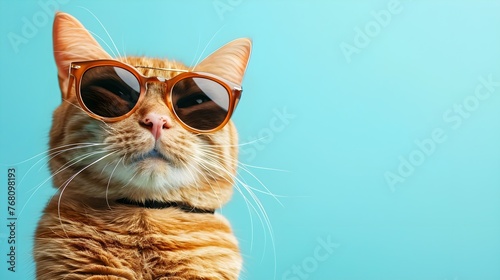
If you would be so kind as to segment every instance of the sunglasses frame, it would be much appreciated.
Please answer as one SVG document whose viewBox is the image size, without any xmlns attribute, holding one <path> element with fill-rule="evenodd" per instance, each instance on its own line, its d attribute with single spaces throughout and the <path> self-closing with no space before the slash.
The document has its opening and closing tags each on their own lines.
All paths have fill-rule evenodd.
<svg viewBox="0 0 500 280">
<path fill-rule="evenodd" d="M 70 62 L 69 73 L 68 93 L 70 91 L 74 81 L 76 97 L 82 109 L 91 117 L 95 119 L 107 122 L 116 122 L 124 119 L 130 116 L 140 107 L 148 88 L 148 83 L 160 83 L 166 86 L 165 102 L 171 113 L 181 126 L 190 131 L 196 133 L 211 133 L 221 129 L 228 123 L 241 97 L 242 91 L 242 87 L 239 85 L 210 73 L 202 72 L 192 72 L 185 70 L 160 68 L 144 66 L 134 66 L 115 60 L 103 59 L 101 60 L 95 60 L 74 62 Z M 117 67 L 126 70 L 135 76 L 140 85 L 140 91 L 138 100 L 132 109 L 124 115 L 116 117 L 106 117 L 100 116 L 92 112 L 84 103 L 81 94 L 81 81 L 83 76 L 88 70 L 100 66 L 104 66 Z M 210 80 L 219 84 L 225 88 L 229 97 L 229 104 L 226 116 L 223 122 L 216 127 L 209 130 L 201 130 L 187 125 L 177 114 L 172 103 L 172 90 L 176 83 L 187 78 L 196 78 L 196 77 Z M 177 72 L 182 72 L 170 79 L 159 76 L 145 76 L 136 69 L 141 68 Z"/>
</svg>

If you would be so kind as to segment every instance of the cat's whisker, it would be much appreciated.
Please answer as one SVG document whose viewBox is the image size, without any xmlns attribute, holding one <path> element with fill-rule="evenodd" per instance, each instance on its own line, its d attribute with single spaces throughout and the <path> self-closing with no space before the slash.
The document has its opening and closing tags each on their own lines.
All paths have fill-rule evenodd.
<svg viewBox="0 0 500 280">
<path fill-rule="evenodd" d="M 235 188 L 241 195 L 243 197 L 249 211 L 250 220 L 251 228 L 251 250 L 253 249 L 254 231 L 253 221 L 253 217 L 251 214 L 250 208 L 256 213 L 258 217 L 263 228 L 267 228 L 269 232 L 271 239 L 271 243 L 273 248 L 274 268 L 276 274 L 277 265 L 275 244 L 274 235 L 271 222 L 267 213 L 259 198 L 257 197 L 253 191 L 272 196 L 279 204 L 283 206 L 276 195 L 271 192 L 265 185 L 262 181 L 257 178 L 244 164 L 242 164 L 236 160 L 233 160 L 240 168 L 252 176 L 266 191 L 264 191 L 252 187 L 245 182 L 237 177 L 230 174 L 236 182 L 234 186 Z M 211 147 L 203 149 L 205 153 L 216 159 L 220 161 L 224 161 L 224 158 Z M 252 204 L 241 189 L 240 186 L 247 191 L 250 196 L 255 202 L 256 206 Z M 265 242 L 267 242 L 267 238 L 265 238 Z M 262 254 L 262 259 L 264 256 Z M 221 167 L 215 166 L 221 168 Z"/>
<path fill-rule="evenodd" d="M 122 157 L 123 159 L 122 163 L 122 167 L 127 167 L 126 165 L 126 161 L 130 156 L 127 155 L 129 154 L 125 151 Z"/>
<path fill-rule="evenodd" d="M 112 127 L 106 122 L 102 120 L 97 120 L 99 123 L 100 127 L 104 129 L 105 126 L 107 130 L 104 130 L 110 134 L 113 134 L 109 131 L 110 130 L 117 131 L 116 130 L 116 129 Z M 87 114 L 84 109 L 83 109 L 78 105 L 66 99 L 63 99 L 63 102 L 65 102 L 79 110 L 82 114 L 84 116 L 88 115 Z M 109 129 L 108 131 L 107 129 Z"/>
<path fill-rule="evenodd" d="M 271 192 L 260 179 L 259 179 L 246 167 L 252 167 L 267 170 L 276 171 L 280 171 L 287 172 L 283 170 L 273 169 L 268 168 L 249 165 L 242 163 L 236 159 L 228 159 L 232 162 L 237 164 L 239 168 L 247 173 L 257 181 L 265 190 L 265 191 L 255 188 L 248 186 L 253 190 L 254 190 L 260 193 L 272 196 L 282 207 L 283 205 L 281 202 L 278 198 L 279 197 L 284 197 L 286 196 L 277 195 Z M 223 158 L 219 155 L 219 154 L 214 151 L 204 148 L 203 152 L 217 159 L 223 160 L 227 160 Z"/>
<path fill-rule="evenodd" d="M 112 128 L 110 128 L 112 127 L 106 124 L 101 124 L 103 123 L 99 124 L 100 129 L 101 129 L 109 135 L 114 133 L 111 132 L 111 130 L 115 130 Z"/>
<path fill-rule="evenodd" d="M 100 127 L 104 130 L 109 134 L 113 134 L 112 133 L 111 131 L 116 132 L 120 132 L 115 128 L 114 128 L 107 123 L 103 121 L 101 121 L 101 123 Z"/>
<path fill-rule="evenodd" d="M 88 158 L 97 154 L 103 153 L 109 151 L 92 151 L 94 152 L 89 152 L 76 157 L 73 159 L 67 162 L 56 170 L 53 171 L 53 174 L 40 184 L 38 186 L 45 184 L 48 180 L 52 179 L 54 176 L 76 164 Z"/>
<path fill-rule="evenodd" d="M 204 54 L 206 50 L 217 35 L 225 26 L 226 25 L 222 25 L 212 36 L 211 38 L 206 45 L 200 54 L 198 59 L 197 59 L 195 64 L 194 65 L 190 65 L 189 70 L 189 71 L 193 71 L 199 63 L 203 57 Z"/>
<path fill-rule="evenodd" d="M 262 181 L 246 168 L 245 167 L 240 165 L 239 168 L 247 173 L 259 183 L 265 190 L 265 191 L 260 190 L 249 186 L 249 188 L 260 193 L 268 195 L 274 198 L 282 207 L 284 206 L 278 198 L 279 197 L 285 197 L 276 195 L 270 191 L 267 187 Z"/>
<path fill-rule="evenodd" d="M 31 173 L 31 170 L 41 162 L 44 161 L 45 163 L 39 168 L 39 172 L 40 171 L 42 167 L 46 165 L 48 161 L 49 161 L 59 154 L 72 150 L 82 148 L 98 145 L 99 144 L 89 143 L 90 144 L 81 145 L 75 144 L 79 146 L 68 148 L 69 149 L 58 150 L 62 147 L 67 146 L 65 147 L 73 146 L 75 145 L 66 145 L 59 147 L 54 148 L 47 151 L 47 155 L 43 157 L 33 164 L 27 171 L 21 179 L 19 183 L 19 185 L 21 185 L 27 175 Z M 41 184 L 43 185 L 47 180 L 46 180 Z M 33 190 L 33 189 L 29 190 L 27 191 L 29 192 Z M 48 160 L 46 161 L 45 160 L 48 158 Z"/>
<path fill-rule="evenodd" d="M 274 237 L 274 233 L 270 219 L 260 199 L 256 196 L 251 187 L 242 180 L 228 171 L 223 167 L 219 164 L 215 164 L 206 160 L 207 164 L 223 172 L 224 172 L 236 181 L 235 187 L 247 201 L 246 197 L 243 193 L 239 188 L 239 184 L 244 188 L 253 200 L 255 203 L 255 207 L 251 202 L 250 205 L 257 215 L 263 227 L 267 229 L 270 233 L 271 241 L 274 253 L 274 258 L 276 258 L 275 245 Z M 270 193 L 263 192 L 267 194 L 270 194 L 282 205 L 280 201 L 269 191 L 265 185 L 248 171 L 266 190 Z M 275 265 L 276 268 L 276 262 Z"/>
<path fill-rule="evenodd" d="M 102 120 L 98 120 L 101 128 L 107 132 L 108 134 L 112 134 L 111 130 L 117 132 L 117 130 L 111 126 L 106 122 Z M 79 105 L 73 103 L 68 100 L 64 99 L 63 102 L 65 102 L 79 110 L 84 116 L 87 114 Z"/>
<path fill-rule="evenodd" d="M 230 176 L 233 180 L 237 181 L 237 178 L 223 167 L 219 165 L 216 161 L 213 163 L 205 159 L 199 157 L 194 159 L 200 167 L 205 170 L 208 175 L 215 179 L 215 178 L 211 173 L 215 173 L 229 183 L 231 184 L 235 183 L 225 177 L 220 174 L 218 170 L 223 170 L 225 174 Z M 242 196 L 244 200 L 248 210 L 252 232 L 251 235 L 252 237 L 251 246 L 253 246 L 253 217 L 251 213 L 251 208 L 255 212 L 261 221 L 261 223 L 264 227 L 264 223 L 260 216 L 257 209 L 250 201 L 236 184 L 235 187 Z"/>
<path fill-rule="evenodd" d="M 274 168 L 259 166 L 247 164 L 240 161 L 240 165 L 247 167 L 269 171 L 284 172 L 289 173 L 292 171 L 287 170 Z"/>
<path fill-rule="evenodd" d="M 129 61 L 128 57 L 126 56 L 121 56 L 120 59 L 124 62 L 128 64 L 130 64 Z M 128 53 L 127 52 L 125 48 L 124 40 L 123 39 L 123 35 L 122 38 L 122 53 L 124 54 Z"/>
<path fill-rule="evenodd" d="M 229 158 L 227 159 L 223 157 L 215 150 L 205 148 L 201 150 L 204 152 L 204 153 L 222 161 L 227 160 L 231 162 L 232 163 L 236 163 L 240 169 L 242 169 L 248 173 L 253 177 L 258 180 L 258 178 L 251 173 L 247 167 L 272 171 L 279 171 L 286 172 L 288 171 L 276 169 L 263 167 L 256 166 L 245 164 L 236 159 Z M 271 195 L 271 192 L 266 193 Z M 259 183 L 261 183 L 260 180 Z"/>
<path fill-rule="evenodd" d="M 19 213 L 19 217 L 21 216 L 25 208 L 29 203 L 33 197 L 38 191 L 41 187 L 55 176 L 74 165 L 84 160 L 89 157 L 99 153 L 108 152 L 106 151 L 100 151 L 96 152 L 85 154 L 86 156 L 83 158 L 68 165 L 68 164 L 62 165 L 66 167 L 62 168 L 61 166 L 58 170 L 54 171 L 52 175 L 47 178 L 42 182 L 37 185 L 33 188 L 27 191 L 31 192 L 31 194 L 26 201 L 21 209 Z"/>
<path fill-rule="evenodd" d="M 249 185 L 245 183 L 240 181 L 244 187 L 250 191 L 255 191 L 273 197 L 279 204 L 283 206 L 277 195 L 273 194 L 265 185 L 265 184 L 252 173 L 247 168 L 240 166 L 240 169 L 244 170 L 246 172 L 254 178 L 265 190 L 265 191 L 255 188 L 254 188 Z M 215 158 L 219 158 L 220 160 L 224 160 L 220 157 L 220 155 L 210 151 L 205 151 L 206 153 L 213 156 Z M 239 180 L 237 177 L 233 176 L 235 180 Z M 236 161 L 238 165 L 240 164 Z M 226 171 L 227 172 L 228 171 L 224 169 L 224 171 Z"/>
<path fill-rule="evenodd" d="M 45 155 L 51 152 L 52 151 L 62 148 L 68 147 L 71 146 L 75 146 L 85 144 L 97 144 L 95 143 L 71 143 L 73 144 L 69 144 L 58 147 L 53 148 L 43 152 L 41 152 L 27 159 L 23 160 L 19 162 L 8 164 L 11 165 L 20 165 L 36 158 L 40 156 Z M 46 157 L 48 156 L 44 156 L 44 158 Z"/>
<path fill-rule="evenodd" d="M 42 158 L 37 161 L 34 165 L 35 165 L 39 162 L 48 157 L 48 155 L 47 154 L 51 151 L 49 150 L 37 154 L 31 157 L 16 163 L 8 164 L 11 165 L 20 165 L 30 161 L 38 157 L 44 156 Z"/>
<path fill-rule="evenodd" d="M 96 154 L 105 153 L 105 152 L 109 152 L 112 150 L 105 149 L 101 149 L 103 150 L 93 151 L 74 156 L 75 157 L 68 161 L 57 169 L 55 172 L 66 169 L 66 168 L 84 160 Z"/>
<path fill-rule="evenodd" d="M 263 140 L 267 139 L 272 136 L 262 136 L 264 137 L 257 138 L 250 141 L 245 142 L 241 143 L 238 144 L 238 147 L 242 147 L 255 144 L 255 143 L 259 143 L 264 141 Z"/>
<path fill-rule="evenodd" d="M 25 207 L 28 203 L 33 195 L 48 181 L 55 175 L 69 167 L 74 164 L 71 164 L 65 168 L 65 164 L 66 165 L 72 161 L 76 160 L 80 157 L 76 157 L 76 158 L 71 160 L 60 167 L 56 170 L 55 170 L 53 175 L 48 177 L 44 181 L 28 191 L 28 192 L 32 192 L 32 193 L 24 205 L 20 213 L 21 214 Z M 76 148 L 70 148 L 72 149 L 68 149 L 61 151 L 52 153 L 46 157 L 50 156 L 50 157 L 47 162 L 42 165 L 39 169 L 39 171 L 40 171 L 42 167 L 47 165 L 48 162 L 57 156 L 67 151 L 75 149 Z M 30 168 L 23 177 L 20 182 L 21 185 L 21 183 L 25 177 L 29 174 L 31 170 L 40 160 L 31 167 Z M 89 154 L 88 152 L 87 154 L 83 154 L 82 156 Z M 75 164 L 77 163 L 76 161 Z"/>
<path fill-rule="evenodd" d="M 244 200 L 246 205 L 250 220 L 251 235 L 250 244 L 250 250 L 253 250 L 254 246 L 255 232 L 255 223 L 254 221 L 253 214 L 254 212 L 257 216 L 258 220 L 260 223 L 262 228 L 265 228 L 264 224 L 265 224 L 261 215 L 250 199 L 249 200 L 243 191 L 238 184 L 237 182 L 234 186 L 234 187 L 238 192 Z"/>
<path fill-rule="evenodd" d="M 106 143 L 102 143 L 86 142 L 78 142 L 74 143 L 58 146 L 48 150 L 47 152 L 55 151 L 55 150 L 63 148 L 71 147 L 76 146 L 87 145 L 92 146 L 107 145 Z"/>
<path fill-rule="evenodd" d="M 20 182 L 19 180 L 19 185 L 21 185 L 28 174 L 30 174 L 32 170 L 36 166 L 41 162 L 44 162 L 44 164 L 40 166 L 39 171 L 46 165 L 46 161 L 45 161 L 47 158 L 52 159 L 51 155 L 57 150 L 61 147 L 57 147 L 42 153 L 40 153 L 30 158 L 14 165 L 19 165 L 34 159 L 38 157 L 42 157 L 40 159 L 39 159 L 33 164 L 31 166 L 25 173 L 21 178 Z M 62 146 L 63 147 L 65 146 L 67 147 L 71 146 L 80 145 L 81 144 L 71 144 Z M 43 157 L 40 156 L 44 155 Z M 86 143 L 89 144 L 91 143 Z"/>
<path fill-rule="evenodd" d="M 261 211 L 264 216 L 265 216 L 265 220 L 269 222 L 268 225 L 270 226 L 270 221 L 264 208 L 262 204 L 258 198 L 249 186 L 241 179 L 234 175 L 219 164 L 208 161 L 205 161 L 204 163 L 217 169 L 221 171 L 232 178 L 235 182 L 240 184 L 243 188 L 244 187 L 254 200 L 256 204 Z M 270 228 L 270 233 L 272 233 L 272 229 Z M 211 172 L 214 172 L 214 170 L 210 169 Z"/>
<path fill-rule="evenodd" d="M 64 153 L 75 150 L 91 148 L 95 148 L 97 146 L 104 146 L 108 144 L 89 144 L 87 145 L 78 145 L 78 146 L 56 151 L 57 150 L 52 151 L 47 157 L 51 157 L 47 160 L 49 161 L 58 156 Z M 106 148 L 108 147 L 103 147 Z"/>
<path fill-rule="evenodd" d="M 94 33 L 90 31 L 88 31 L 94 35 L 94 36 L 98 37 L 101 41 L 105 43 L 108 48 L 113 54 L 113 56 L 122 58 L 122 56 L 119 51 L 114 41 L 110 35 L 108 31 L 96 15 L 91 11 L 87 8 L 83 7 L 81 7 L 91 14 L 99 24 L 105 32 L 112 44 L 114 48 L 114 50 L 101 38 Z M 114 51 L 115 49 L 118 55 L 118 57 Z"/>
<path fill-rule="evenodd" d="M 274 230 L 273 230 L 271 222 L 266 210 L 261 202 L 253 192 L 252 190 L 248 189 L 246 184 L 242 185 L 251 196 L 254 200 L 260 211 L 264 217 L 265 224 L 270 234 L 272 249 L 273 247 L 274 268 L 274 275 L 276 275 L 277 264 L 276 255 L 276 251 L 274 235 Z M 267 242 L 267 238 L 265 238 L 265 243 Z M 264 254 L 263 253 L 262 258 L 264 258 Z"/>
<path fill-rule="evenodd" d="M 80 111 L 85 113 L 85 111 L 80 107 L 72 102 L 68 101 L 70 100 L 64 99 L 61 101 L 68 103 L 69 105 L 74 107 L 80 110 Z"/>
<path fill-rule="evenodd" d="M 203 176 L 207 182 L 209 181 L 202 175 L 205 175 L 204 174 L 198 171 L 196 167 L 190 162 L 192 161 L 185 161 L 187 162 L 182 162 L 182 164 L 185 168 L 185 170 L 187 170 L 190 175 L 192 180 L 195 181 L 196 181 L 197 177 L 195 175 L 192 170 L 193 170 Z M 199 189 L 199 187 L 197 184 L 196 188 Z"/>
<path fill-rule="evenodd" d="M 67 238 L 68 237 L 69 238 L 66 231 L 65 230 L 64 225 L 61 218 L 61 213 L 60 208 L 62 199 L 64 192 L 73 179 L 75 178 L 85 170 L 104 159 L 109 156 L 117 152 L 118 151 L 113 151 L 103 156 L 91 163 L 87 165 L 74 174 L 69 178 L 67 179 L 63 185 L 63 186 L 58 187 L 59 193 L 58 204 L 57 202 L 58 208 L 58 215 L 61 227 Z"/>
<path fill-rule="evenodd" d="M 262 228 L 266 228 L 265 224 L 267 223 L 261 215 L 261 210 L 258 210 L 258 207 L 256 208 L 250 199 L 248 199 L 246 195 L 240 187 L 240 185 L 244 188 L 245 188 L 245 184 L 240 182 L 235 182 L 234 187 L 238 192 L 244 200 L 247 207 L 250 219 L 251 236 L 250 249 L 253 250 L 254 242 L 254 238 L 255 234 L 253 217 L 252 210 L 257 216 L 258 220 L 259 220 L 262 227 Z M 264 236 L 266 241 L 267 240 L 267 236 Z M 255 198 L 251 196 L 251 198 L 255 200 Z M 272 233 L 272 231 L 269 232 Z"/>
<path fill-rule="evenodd" d="M 271 244 L 273 249 L 273 255 L 274 259 L 275 271 L 277 266 L 276 257 L 276 252 L 274 236 L 274 231 L 272 227 L 272 224 L 266 210 L 265 210 L 264 206 L 260 200 L 255 194 L 247 183 L 243 181 L 243 179 L 236 178 L 237 182 L 235 186 L 238 190 L 240 185 L 243 187 L 254 201 L 257 209 L 251 204 L 260 221 L 263 228 L 267 228 L 269 232 L 271 240 Z M 265 236 L 264 242 L 267 243 L 267 235 L 263 235 Z M 241 190 L 240 192 L 244 196 L 245 196 Z M 264 258 L 264 253 L 261 257 Z M 250 246 L 253 247 L 253 244 Z"/>
<path fill-rule="evenodd" d="M 195 53 L 191 62 L 189 65 L 189 69 L 194 69 L 193 65 L 195 65 L 194 62 L 195 64 L 197 54 L 199 50 L 201 43 L 201 34 L 199 34 L 198 37 L 198 42 L 196 50 L 194 53 Z"/>
<path fill-rule="evenodd" d="M 225 148 L 230 147 L 228 148 L 235 147 L 242 147 L 255 144 L 256 143 L 263 142 L 261 141 L 265 139 L 268 137 L 262 137 L 260 138 L 254 139 L 254 140 L 236 144 L 222 144 L 224 145 L 218 144 L 211 145 L 205 144 L 200 144 L 201 147 L 216 148 Z"/>
<path fill-rule="evenodd" d="M 274 242 L 274 240 L 273 235 L 274 237 L 274 232 L 273 232 L 270 220 L 264 207 L 260 200 L 251 189 L 248 188 L 248 184 L 247 184 L 242 180 L 237 178 L 236 181 L 237 181 L 236 186 L 242 186 L 247 192 L 253 200 L 259 211 L 251 204 L 256 213 L 261 221 L 263 227 L 267 227 L 272 238 Z M 263 214 L 262 220 L 259 214 Z"/>
<path fill-rule="evenodd" d="M 128 186 L 135 178 L 138 174 L 139 173 L 135 172 L 133 174 L 125 185 L 121 186 L 121 188 L 124 188 Z"/>
<path fill-rule="evenodd" d="M 210 181 L 205 174 L 205 173 L 197 169 L 195 169 L 204 179 L 209 185 L 212 191 L 217 197 L 218 204 L 221 205 L 223 204 L 213 186 Z M 193 162 L 194 162 L 198 163 L 201 168 L 208 171 L 209 170 L 211 170 L 204 165 L 202 160 L 197 158 L 193 158 Z M 217 182 L 216 178 L 213 176 L 211 172 L 207 172 L 208 174 L 212 179 L 212 181 Z M 219 188 L 220 190 L 220 185 Z"/>
<path fill-rule="evenodd" d="M 251 235 L 251 247 L 253 246 L 254 234 L 254 224 L 252 212 L 251 208 L 252 209 L 256 212 L 260 220 L 260 217 L 257 210 L 251 203 L 241 190 L 237 185 L 234 185 L 235 189 L 240 193 L 247 207 L 248 212 L 250 221 Z M 204 164 L 199 162 L 199 166 L 203 168 L 210 175 L 213 171 L 214 170 L 208 167 Z M 234 183 L 232 181 L 231 183 L 228 179 L 224 178 L 225 180 L 226 181 L 232 184 Z M 261 223 L 263 224 L 263 222 L 261 219 Z"/>
<path fill-rule="evenodd" d="M 216 194 L 217 198 L 220 204 L 220 200 L 218 196 L 212 186 L 210 182 L 203 172 L 202 172 L 197 168 L 195 167 L 193 163 L 190 163 L 194 161 L 188 161 L 184 163 L 182 163 L 183 165 L 190 175 L 193 181 L 197 181 L 197 179 L 198 177 L 194 174 L 192 170 L 195 170 L 193 171 L 204 179 L 206 183 L 208 183 L 214 194 Z M 195 186 L 198 191 L 200 191 L 200 188 L 198 184 L 195 185 Z"/>
<path fill-rule="evenodd" d="M 102 166 L 100 173 L 98 174 L 103 175 L 105 171 L 108 167 L 109 166 L 112 164 L 112 161 L 107 161 L 103 167 Z"/>
<path fill-rule="evenodd" d="M 254 224 L 254 220 L 253 216 L 252 211 L 256 213 L 261 223 L 263 226 L 263 222 L 260 217 L 257 210 L 236 183 L 234 187 L 239 194 L 240 194 L 244 201 L 247 208 L 247 211 L 249 219 L 251 232 L 250 233 L 250 249 L 253 250 L 254 239 L 255 237 Z"/>
<path fill-rule="evenodd" d="M 120 158 L 117 162 L 110 175 L 106 186 L 105 196 L 105 200 L 107 205 L 110 210 L 111 208 L 111 207 L 109 203 L 108 196 L 109 191 L 109 187 L 111 183 L 111 180 L 118 166 L 123 159 L 124 161 L 124 157 L 120 157 Z"/>
<path fill-rule="evenodd" d="M 89 30 L 89 34 L 90 33 L 107 47 L 111 52 L 113 57 L 121 58 L 121 56 L 118 52 L 118 55 L 114 52 L 110 45 L 100 36 L 96 33 L 92 31 Z M 109 34 L 108 35 L 109 37 Z M 114 46 L 114 43 L 113 44 Z"/>
</svg>

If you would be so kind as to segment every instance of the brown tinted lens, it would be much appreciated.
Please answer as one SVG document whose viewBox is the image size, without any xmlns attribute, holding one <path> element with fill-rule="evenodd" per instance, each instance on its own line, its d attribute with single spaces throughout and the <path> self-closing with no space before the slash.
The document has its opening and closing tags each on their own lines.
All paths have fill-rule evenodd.
<svg viewBox="0 0 500 280">
<path fill-rule="evenodd" d="M 137 78 L 127 70 L 119 67 L 109 66 L 98 66 L 89 69 L 84 73 L 81 80 L 80 89 L 81 98 L 86 107 L 93 113 L 102 117 L 119 117 L 124 115 L 131 111 L 138 101 L 140 93 L 140 84 Z"/>
<path fill-rule="evenodd" d="M 218 83 L 207 78 L 196 77 L 194 78 L 186 78 L 181 80 L 174 85 L 172 89 L 171 96 L 174 110 L 179 119 L 192 128 L 203 131 L 207 131 L 216 128 L 224 122 L 228 113 L 229 107 L 229 94 L 225 87 Z"/>
</svg>

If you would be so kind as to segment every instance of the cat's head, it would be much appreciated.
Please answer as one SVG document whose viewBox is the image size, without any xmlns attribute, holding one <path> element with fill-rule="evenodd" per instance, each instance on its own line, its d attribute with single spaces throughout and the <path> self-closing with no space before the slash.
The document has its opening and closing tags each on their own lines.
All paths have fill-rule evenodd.
<svg viewBox="0 0 500 280">
<path fill-rule="evenodd" d="M 198 133 L 183 125 L 172 109 L 176 104 L 167 105 L 167 87 L 162 78 L 169 80 L 183 72 L 161 70 L 174 69 L 180 71 L 209 73 L 220 80 L 235 84 L 241 84 L 251 50 L 251 42 L 247 39 L 240 39 L 230 42 L 207 57 L 197 65 L 191 68 L 171 60 L 144 57 L 124 57 L 112 58 L 77 20 L 68 14 L 58 13 L 55 18 L 53 32 L 54 52 L 63 101 L 54 113 L 50 139 L 51 156 L 50 163 L 55 185 L 62 193 L 62 199 L 66 196 L 107 199 L 111 201 L 123 198 L 136 201 L 150 200 L 184 202 L 196 207 L 211 209 L 218 208 L 230 198 L 237 164 L 237 132 L 231 120 L 220 129 L 209 133 Z M 75 91 L 75 80 L 70 73 L 70 64 L 79 61 L 89 61 L 103 59 L 116 60 L 131 66 L 141 75 L 163 77 L 156 82 L 148 83 L 139 103 L 127 117 L 116 121 L 107 121 L 93 117 L 83 110 Z M 94 100 L 102 108 L 113 110 L 118 105 Z"/>
</svg>

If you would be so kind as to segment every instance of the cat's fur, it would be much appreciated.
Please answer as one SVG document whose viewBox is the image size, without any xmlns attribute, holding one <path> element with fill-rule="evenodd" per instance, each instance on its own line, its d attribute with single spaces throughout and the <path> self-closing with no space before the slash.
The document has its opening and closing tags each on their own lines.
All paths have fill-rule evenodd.
<svg viewBox="0 0 500 280">
<path fill-rule="evenodd" d="M 228 221 L 219 214 L 188 213 L 177 208 L 151 209 L 117 203 L 122 198 L 140 202 L 148 200 L 179 202 L 201 209 L 218 209 L 231 198 L 237 160 L 237 131 L 230 121 L 223 129 L 211 134 L 194 134 L 175 122 L 164 101 L 164 87 L 154 84 L 149 86 L 145 101 L 129 118 L 113 123 L 106 123 L 91 118 L 80 108 L 75 96 L 74 87 L 67 93 L 69 62 L 111 58 L 81 24 L 69 14 L 57 13 L 53 31 L 54 50 L 63 102 L 55 111 L 50 136 L 50 167 L 57 193 L 47 206 L 36 231 L 34 254 L 36 262 L 37 279 L 215 279 L 237 279 L 242 266 L 242 260 Z M 239 39 L 225 45 L 195 66 L 195 70 L 213 73 L 233 82 L 241 83 L 250 54 L 251 42 L 247 39 Z M 167 60 L 142 57 L 119 57 L 115 59 L 131 64 L 166 68 L 189 69 L 182 64 Z M 169 118 L 171 124 L 163 129 L 157 142 L 144 120 L 144 116 L 152 112 Z M 134 160 L 155 148 L 169 158 L 169 162 L 158 159 Z M 147 69 L 139 69 L 144 75 L 170 78 L 176 73 Z"/>
</svg>

